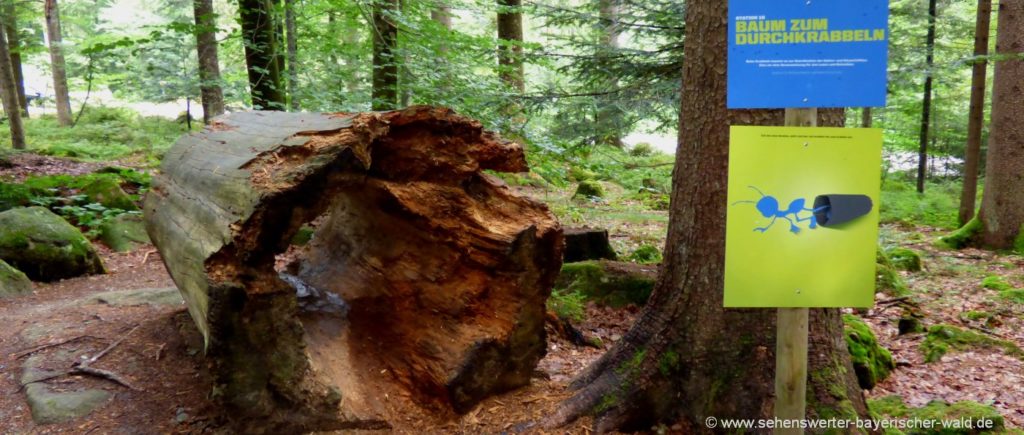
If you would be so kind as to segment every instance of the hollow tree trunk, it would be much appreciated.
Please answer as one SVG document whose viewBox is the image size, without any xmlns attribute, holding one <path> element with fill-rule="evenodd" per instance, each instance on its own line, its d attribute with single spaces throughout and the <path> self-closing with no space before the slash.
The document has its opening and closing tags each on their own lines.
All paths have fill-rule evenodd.
<svg viewBox="0 0 1024 435">
<path fill-rule="evenodd" d="M 936 0 L 929 0 L 928 27 L 926 41 L 926 75 L 923 94 L 922 112 L 920 126 L 919 151 L 917 178 L 917 191 L 923 194 L 925 186 L 929 136 L 930 130 L 933 75 L 936 16 Z"/>
<path fill-rule="evenodd" d="M 385 426 L 394 416 L 385 398 L 411 397 L 418 405 L 445 412 L 465 412 L 484 397 L 527 384 L 534 367 L 545 352 L 545 302 L 561 265 L 562 234 L 558 223 L 543 204 L 519 196 L 482 169 L 516 172 L 527 170 L 522 147 L 482 130 L 480 124 L 441 108 L 415 107 L 400 111 L 351 115 L 250 112 L 224 116 L 202 133 L 182 138 L 168 153 L 145 203 L 146 227 L 184 297 L 193 320 L 206 338 L 226 406 L 244 431 L 284 432 Z M 284 252 L 300 225 L 317 220 L 314 238 L 284 266 L 275 267 L 275 255 Z"/>
<path fill-rule="evenodd" d="M 523 38 L 522 15 L 521 8 L 523 0 L 498 0 L 499 11 L 497 15 L 497 34 L 500 44 L 498 48 L 499 75 L 503 82 L 520 93 L 525 92 L 525 83 L 522 50 Z"/>
<path fill-rule="evenodd" d="M 1001 55 L 1016 55 L 996 62 L 994 76 L 990 133 L 986 169 L 986 184 L 978 217 L 983 229 L 980 236 L 982 245 L 1002 249 L 1014 247 L 1018 252 L 1024 252 L 1024 187 L 1024 141 L 1024 123 L 1020 122 L 1024 114 L 1024 61 L 1018 53 L 1024 52 L 1024 2 L 1018 0 L 999 2 L 996 52 Z"/>
<path fill-rule="evenodd" d="M 964 224 L 974 217 L 976 201 L 980 156 L 982 129 L 984 121 L 984 103 L 986 88 L 987 60 L 991 15 L 991 0 L 978 0 L 974 50 L 975 59 L 973 64 L 968 126 L 968 135 L 965 153 L 963 182 L 958 215 L 960 225 Z"/>
<path fill-rule="evenodd" d="M 58 122 L 60 126 L 70 126 L 72 122 L 69 93 L 66 74 L 66 66 L 62 44 L 62 34 L 57 0 L 45 0 L 44 10 L 51 62 L 51 70 L 53 78 Z"/>
<path fill-rule="evenodd" d="M 396 56 L 397 42 L 397 27 L 394 21 L 394 17 L 400 10 L 399 0 L 373 0 L 373 22 L 371 28 L 373 45 L 372 104 L 373 110 L 388 110 L 397 108 L 399 102 L 398 87 L 398 60 Z"/>
<path fill-rule="evenodd" d="M 18 32 L 17 9 L 14 0 L 3 0 L 3 11 L 4 23 L 10 60 L 18 98 L 19 105 L 25 118 L 29 117 L 28 105 L 24 85 L 24 79 L 22 63 L 20 37 Z"/>
<path fill-rule="evenodd" d="M 781 125 L 783 111 L 726 111 L 726 56 L 727 12 L 717 0 L 689 1 L 685 21 L 686 40 L 681 103 L 680 130 L 664 259 L 653 293 L 633 327 L 617 344 L 571 383 L 576 392 L 543 425 L 553 428 L 583 415 L 594 415 L 597 431 L 647 429 L 657 422 L 681 422 L 689 433 L 710 432 L 704 424 L 705 418 L 772 418 L 774 401 L 775 335 L 776 309 L 723 309 L 724 253 L 729 125 Z M 867 413 L 842 334 L 842 323 L 837 309 L 811 309 L 810 318 L 807 408 L 809 416 L 866 417 Z M 819 125 L 842 125 L 843 110 L 819 110 Z"/>
<path fill-rule="evenodd" d="M 283 110 L 285 106 L 285 96 L 282 84 L 276 30 L 271 3 L 267 0 L 239 0 L 239 9 L 247 70 L 253 108 L 268 110 Z"/>
<path fill-rule="evenodd" d="M 204 116 L 204 122 L 208 124 L 213 118 L 224 113 L 225 107 L 223 93 L 220 82 L 218 47 L 216 39 L 216 17 L 213 8 L 212 0 L 193 0 L 194 18 L 196 26 L 197 53 L 199 69 L 201 98 Z"/>
<path fill-rule="evenodd" d="M 13 149 L 24 149 L 26 146 L 20 107 L 19 108 L 16 86 L 6 39 L 4 23 L 0 23 L 0 89 L 3 108 L 7 116 Z"/>
</svg>

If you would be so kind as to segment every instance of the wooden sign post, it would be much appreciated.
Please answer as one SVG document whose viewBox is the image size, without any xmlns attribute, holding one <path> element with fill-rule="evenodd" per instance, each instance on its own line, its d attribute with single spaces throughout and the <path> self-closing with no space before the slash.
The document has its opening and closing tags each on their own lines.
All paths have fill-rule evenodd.
<svg viewBox="0 0 1024 435">
<path fill-rule="evenodd" d="M 806 398 L 809 309 L 805 308 L 778 308 L 777 315 L 775 393 L 776 397 L 774 415 L 781 420 L 795 420 L 804 419 L 806 415 Z M 817 108 L 806 108 L 804 109 L 785 109 L 785 126 L 817 127 Z M 783 435 L 802 434 L 803 430 L 799 428 L 776 428 L 773 433 Z"/>
</svg>

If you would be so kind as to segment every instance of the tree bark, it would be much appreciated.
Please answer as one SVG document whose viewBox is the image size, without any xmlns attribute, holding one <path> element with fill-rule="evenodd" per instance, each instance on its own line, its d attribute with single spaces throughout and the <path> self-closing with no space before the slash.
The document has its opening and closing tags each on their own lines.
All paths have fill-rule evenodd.
<svg viewBox="0 0 1024 435">
<path fill-rule="evenodd" d="M 282 86 L 276 27 L 271 3 L 267 0 L 239 0 L 239 7 L 246 62 L 253 108 L 268 110 L 283 110 L 286 106 L 284 87 Z"/>
<path fill-rule="evenodd" d="M 225 105 L 220 80 L 218 45 L 216 39 L 216 17 L 213 7 L 212 0 L 193 0 L 196 29 L 197 53 L 199 70 L 201 98 L 205 123 L 209 124 L 214 117 L 221 115 L 225 112 Z"/>
<path fill-rule="evenodd" d="M 522 0 L 498 0 L 497 29 L 497 34 L 499 41 L 498 53 L 499 73 L 500 79 L 511 88 L 520 93 L 525 91 L 524 69 L 522 51 L 523 38 L 522 15 L 521 10 Z"/>
<path fill-rule="evenodd" d="M 1014 248 L 1019 252 L 1024 252 L 1024 187 L 1024 141 L 1024 89 L 1021 85 L 1024 81 L 1024 61 L 1020 53 L 1024 52 L 1024 1 L 1004 1 L 999 3 L 996 53 L 1007 57 L 996 62 L 993 84 L 993 96 L 989 142 L 986 167 L 986 183 L 978 218 L 982 224 L 981 241 L 983 245 L 999 249 Z"/>
<path fill-rule="evenodd" d="M 863 107 L 861 115 L 862 115 L 861 124 L 861 128 L 870 128 L 872 125 L 872 109 L 869 107 Z"/>
<path fill-rule="evenodd" d="M 44 9 L 51 62 L 51 68 L 54 84 L 54 89 L 58 122 L 62 126 L 72 126 L 72 121 L 69 93 L 66 74 L 66 66 L 62 44 L 62 34 L 59 10 L 57 0 L 45 0 Z"/>
<path fill-rule="evenodd" d="M 5 19 L 3 24 L 5 27 L 7 42 L 19 104 L 22 110 L 22 113 L 25 118 L 29 118 L 29 111 L 25 92 L 21 53 L 21 46 L 17 20 L 17 9 L 14 0 L 3 0 L 3 15 Z"/>
<path fill-rule="evenodd" d="M 922 113 L 920 128 L 919 155 L 917 178 L 917 192 L 924 193 L 927 164 L 928 148 L 928 142 L 930 130 L 931 105 L 933 77 L 934 55 L 936 11 L 936 0 L 929 0 L 928 24 L 928 28 L 926 40 L 926 75 L 923 94 Z"/>
<path fill-rule="evenodd" d="M 400 4 L 398 0 L 374 0 L 372 17 L 373 59 L 372 94 L 372 110 L 389 110 L 397 108 L 399 102 L 398 87 L 398 60 L 396 56 L 397 42 L 397 27 L 394 21 L 395 14 L 399 13 Z"/>
<path fill-rule="evenodd" d="M 206 339 L 223 400 L 242 432 L 292 433 L 349 428 L 383 428 L 390 419 L 402 418 L 388 401 L 408 399 L 435 412 L 467 412 L 484 397 L 528 384 L 536 364 L 545 353 L 545 303 L 561 265 L 562 233 L 557 221 L 543 204 L 520 196 L 483 169 L 515 173 L 527 170 L 523 148 L 483 130 L 480 124 L 441 108 L 413 107 L 405 110 L 352 115 L 267 112 L 234 113 L 218 120 L 201 134 L 184 137 L 169 151 L 145 203 L 146 228 L 183 296 L 194 321 Z M 302 249 L 280 257 L 301 225 L 316 220 L 314 238 Z"/>
<path fill-rule="evenodd" d="M 452 20 L 451 9 L 449 5 L 444 3 L 440 3 L 431 10 L 431 19 L 439 24 L 447 30 L 452 30 Z"/>
<path fill-rule="evenodd" d="M 619 0 L 598 0 L 599 5 L 599 32 L 600 38 L 597 56 L 607 58 L 616 53 L 619 47 L 620 26 L 619 21 Z M 618 147 L 622 147 L 622 112 L 616 104 L 615 95 L 598 96 L 599 105 L 596 120 L 598 125 L 596 130 L 602 133 L 597 139 L 597 143 Z M 594 91 L 605 91 L 618 88 L 619 82 L 616 77 L 609 77 L 603 88 Z"/>
<path fill-rule="evenodd" d="M 293 112 L 299 110 L 300 105 L 296 93 L 298 87 L 297 43 L 297 31 L 295 19 L 295 12 L 296 4 L 295 0 L 285 0 L 285 17 L 287 53 L 288 89 L 289 107 Z"/>
<path fill-rule="evenodd" d="M 3 22 L 0 22 L 0 67 L 0 97 L 2 97 L 2 105 L 8 119 L 8 123 L 11 136 L 12 148 L 17 149 L 24 149 L 26 146 L 23 126 L 14 75 L 7 43 L 6 38 L 6 27 Z"/>
<path fill-rule="evenodd" d="M 704 0 L 687 3 L 685 23 L 686 40 L 681 102 L 680 130 L 664 259 L 653 294 L 630 331 L 610 350 L 572 382 L 575 393 L 543 425 L 554 428 L 583 415 L 594 415 L 596 431 L 648 429 L 657 422 L 681 422 L 686 433 L 708 433 L 705 418 L 773 418 L 776 310 L 766 309 L 723 309 L 724 252 L 729 125 L 780 125 L 784 117 L 782 110 L 726 110 L 726 58 L 727 12 L 718 1 Z M 842 334 L 842 322 L 837 309 L 811 309 L 809 322 L 808 417 L 866 418 L 867 413 Z M 819 110 L 819 125 L 842 125 L 843 110 Z"/>
<path fill-rule="evenodd" d="M 985 58 L 988 54 L 989 35 L 991 16 L 991 0 L 978 0 L 974 48 L 975 61 L 973 65 L 967 143 L 965 152 L 963 182 L 958 215 L 960 225 L 965 224 L 974 217 L 976 202 L 982 130 L 984 119 L 984 104 L 986 89 L 987 62 Z"/>
</svg>

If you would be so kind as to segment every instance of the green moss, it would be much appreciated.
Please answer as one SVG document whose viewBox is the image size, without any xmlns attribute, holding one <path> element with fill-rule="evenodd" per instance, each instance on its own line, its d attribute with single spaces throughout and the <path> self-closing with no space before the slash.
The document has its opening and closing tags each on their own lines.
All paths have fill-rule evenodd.
<svg viewBox="0 0 1024 435">
<path fill-rule="evenodd" d="M 983 288 L 999 291 L 1001 292 L 1011 290 L 1014 288 L 1001 276 L 995 275 L 991 275 L 984 278 L 981 284 Z"/>
<path fill-rule="evenodd" d="M 644 142 L 639 142 L 629 149 L 629 155 L 635 157 L 648 157 L 654 153 L 654 147 L 650 143 Z"/>
<path fill-rule="evenodd" d="M 0 257 L 33 279 L 49 281 L 87 274 L 105 273 L 105 270 L 94 248 L 78 229 L 69 224 L 59 216 L 42 207 L 15 208 L 0 213 Z"/>
<path fill-rule="evenodd" d="M 900 335 L 912 333 L 918 333 L 925 332 L 924 326 L 922 321 L 923 315 L 920 311 L 914 308 L 904 308 L 903 312 L 898 322 L 898 332 Z"/>
<path fill-rule="evenodd" d="M 21 184 L 4 183 L 0 183 L 0 211 L 5 211 L 12 208 L 28 206 L 33 198 L 39 196 L 41 192 L 37 190 Z"/>
<path fill-rule="evenodd" d="M 1000 298 L 1013 302 L 1021 304 L 1024 304 L 1024 289 L 1014 289 L 1010 290 L 1000 291 Z"/>
<path fill-rule="evenodd" d="M 569 179 L 575 181 L 580 182 L 588 180 L 597 180 L 597 174 L 593 172 L 583 168 L 577 167 L 572 167 L 569 171 Z"/>
<path fill-rule="evenodd" d="M 578 292 L 559 289 L 554 289 L 551 294 L 547 302 L 548 309 L 556 313 L 559 317 L 578 322 L 585 320 L 585 312 L 586 296 Z"/>
<path fill-rule="evenodd" d="M 31 283 L 26 275 L 17 269 L 11 266 L 0 258 L 0 299 L 8 297 L 26 294 L 32 292 L 32 287 Z"/>
<path fill-rule="evenodd" d="M 616 373 L 622 376 L 632 376 L 639 372 L 641 366 L 646 355 L 646 349 L 641 348 L 634 352 L 634 353 L 630 359 L 626 361 L 616 369 Z"/>
<path fill-rule="evenodd" d="M 91 182 L 82 187 L 82 193 L 86 195 L 91 202 L 100 204 L 108 208 L 126 210 L 137 210 L 139 209 L 131 195 L 127 194 L 121 187 L 121 181 L 116 177 L 97 177 Z"/>
<path fill-rule="evenodd" d="M 925 356 L 925 362 L 933 362 L 937 361 L 950 350 L 964 350 L 972 348 L 985 348 L 1002 349 L 1006 354 L 1024 359 L 1024 352 L 1017 345 L 1012 342 L 995 338 L 976 332 L 949 325 L 940 324 L 929 327 L 926 339 L 920 344 L 920 349 Z"/>
<path fill-rule="evenodd" d="M 99 227 L 99 237 L 101 241 L 109 247 L 118 252 L 126 252 L 135 249 L 138 245 L 150 243 L 141 214 L 135 213 L 125 213 L 117 216 L 104 222 Z"/>
<path fill-rule="evenodd" d="M 910 291 L 907 287 L 898 271 L 895 267 L 887 254 L 880 248 L 876 248 L 876 291 L 883 292 L 894 297 L 901 297 L 910 295 Z"/>
<path fill-rule="evenodd" d="M 602 198 L 606 195 L 604 188 L 598 181 L 592 180 L 584 180 L 579 182 L 573 198 L 577 198 L 581 197 L 586 198 Z"/>
<path fill-rule="evenodd" d="M 1014 250 L 1017 254 L 1024 255 L 1024 223 L 1018 231 L 1017 236 L 1014 241 Z"/>
<path fill-rule="evenodd" d="M 642 245 L 628 257 L 628 259 L 637 263 L 646 264 L 658 263 L 662 261 L 661 250 L 653 245 Z"/>
<path fill-rule="evenodd" d="M 889 351 L 879 345 L 876 337 L 867 324 L 858 317 L 846 313 L 843 317 L 845 328 L 845 338 L 852 358 L 853 364 L 860 386 L 865 389 L 872 389 L 877 383 L 886 378 L 895 367 L 892 357 Z"/>
<path fill-rule="evenodd" d="M 655 280 L 653 275 L 644 275 L 619 271 L 611 272 L 603 262 L 597 261 L 584 261 L 586 262 L 567 263 L 563 265 L 562 270 L 555 284 L 555 288 L 562 289 L 569 293 L 578 293 L 597 303 L 614 307 L 621 307 L 629 304 L 644 305 L 653 290 Z"/>
<path fill-rule="evenodd" d="M 905 404 L 900 396 L 892 395 L 877 399 L 868 399 L 868 408 L 875 419 L 892 418 L 935 422 L 932 429 L 918 428 L 906 433 L 913 434 L 972 434 L 984 432 L 1003 432 L 1005 425 L 1004 417 L 994 407 L 980 404 L 972 401 L 964 401 L 951 404 L 943 401 L 933 401 L 920 408 L 910 408 Z M 985 426 L 992 428 L 983 430 L 958 427 L 959 422 L 968 420 L 976 425 L 980 422 L 985 422 Z"/>
<path fill-rule="evenodd" d="M 976 321 L 986 319 L 992 316 L 991 314 L 986 312 L 980 311 L 969 311 L 962 314 L 965 319 Z"/>
<path fill-rule="evenodd" d="M 659 358 L 658 365 L 660 373 L 664 376 L 669 376 L 678 369 L 680 361 L 680 355 L 673 350 L 669 349 L 663 353 Z"/>
<path fill-rule="evenodd" d="M 886 253 L 893 267 L 900 270 L 915 272 L 922 270 L 922 260 L 919 253 L 911 249 L 900 247 L 891 247 Z"/>
<path fill-rule="evenodd" d="M 953 249 L 961 249 L 970 245 L 973 241 L 977 234 L 981 232 L 983 228 L 980 220 L 975 216 L 961 228 L 946 236 L 939 238 L 936 244 L 941 247 Z"/>
<path fill-rule="evenodd" d="M 308 225 L 302 225 L 296 233 L 291 239 L 290 244 L 298 246 L 304 246 L 309 243 L 312 239 L 315 232 L 314 228 Z"/>
</svg>

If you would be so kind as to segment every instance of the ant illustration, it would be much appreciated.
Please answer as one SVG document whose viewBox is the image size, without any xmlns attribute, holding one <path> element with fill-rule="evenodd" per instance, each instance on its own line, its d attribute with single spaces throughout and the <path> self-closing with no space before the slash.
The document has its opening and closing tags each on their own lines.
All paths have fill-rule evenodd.
<svg viewBox="0 0 1024 435">
<path fill-rule="evenodd" d="M 790 231 L 795 234 L 799 233 L 801 229 L 797 224 L 798 222 L 809 221 L 808 228 L 813 229 L 817 227 L 818 223 L 814 213 L 828 209 L 830 206 L 826 205 L 816 208 L 805 208 L 806 199 L 802 198 L 794 199 L 785 210 L 781 210 L 779 202 L 775 197 L 765 194 L 757 188 L 753 186 L 747 186 L 758 192 L 762 197 L 755 202 L 750 200 L 733 202 L 732 206 L 742 203 L 750 203 L 755 204 L 756 209 L 766 218 L 771 218 L 771 222 L 767 226 L 755 228 L 754 230 L 763 233 L 773 226 L 777 219 L 780 218 L 787 220 L 790 224 Z M 799 214 L 805 212 L 811 212 L 811 216 L 801 218 Z"/>
</svg>

